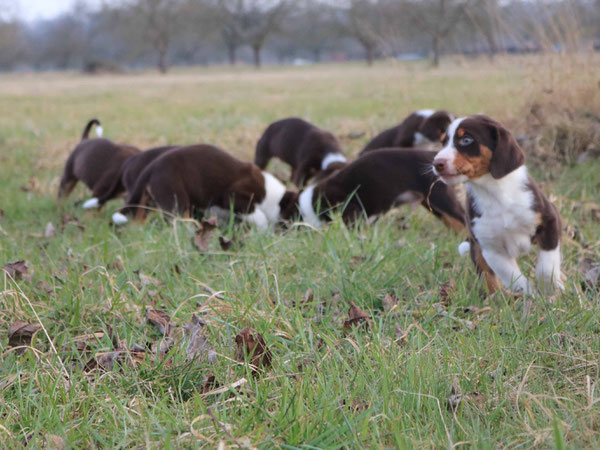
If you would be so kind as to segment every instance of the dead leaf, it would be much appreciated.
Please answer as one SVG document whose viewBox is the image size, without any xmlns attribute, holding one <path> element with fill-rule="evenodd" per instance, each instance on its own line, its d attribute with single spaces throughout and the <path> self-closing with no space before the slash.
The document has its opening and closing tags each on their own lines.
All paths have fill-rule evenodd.
<svg viewBox="0 0 600 450">
<path fill-rule="evenodd" d="M 35 284 L 35 288 L 39 290 L 43 291 L 48 294 L 49 294 L 53 292 L 53 288 L 45 281 L 44 280 L 40 280 Z"/>
<path fill-rule="evenodd" d="M 459 393 L 454 393 L 454 389 L 448 400 L 447 404 L 450 411 L 455 413 L 461 404 L 464 404 L 472 407 L 481 408 L 485 404 L 487 400 L 487 396 L 480 392 L 476 391 L 463 395 Z"/>
<path fill-rule="evenodd" d="M 124 269 L 122 262 L 120 260 L 117 260 L 113 261 L 107 265 L 107 268 L 113 270 L 120 272 L 122 272 Z"/>
<path fill-rule="evenodd" d="M 207 338 L 204 333 L 204 328 L 206 325 L 206 321 L 200 317 L 193 314 L 190 322 L 184 326 L 184 335 L 187 343 L 186 352 L 188 359 L 199 362 L 204 361 L 211 363 L 215 362 L 217 358 L 216 352 L 213 346 L 209 343 Z"/>
<path fill-rule="evenodd" d="M 153 309 L 146 309 L 146 315 L 147 323 L 157 328 L 160 333 L 165 336 L 170 336 L 172 329 L 171 318 L 165 311 Z"/>
<path fill-rule="evenodd" d="M 370 316 L 360 309 L 354 302 L 350 301 L 350 308 L 348 312 L 349 319 L 343 322 L 343 328 L 348 329 L 352 328 L 353 326 L 362 325 L 368 327 L 370 323 Z"/>
<path fill-rule="evenodd" d="M 47 434 L 49 435 L 46 435 L 46 443 L 47 447 L 53 450 L 61 450 L 66 449 L 66 445 L 64 440 L 62 437 L 55 435 L 51 434 Z"/>
<path fill-rule="evenodd" d="M 13 279 L 17 280 L 22 279 L 27 281 L 31 281 L 31 276 L 28 272 L 28 266 L 26 260 L 20 260 L 18 261 L 10 262 L 5 265 L 2 270 L 8 273 Z"/>
<path fill-rule="evenodd" d="M 222 250 L 227 251 L 232 246 L 235 241 L 234 239 L 228 239 L 227 237 L 223 236 L 219 236 L 219 242 Z"/>
<path fill-rule="evenodd" d="M 105 333 L 102 330 L 97 332 L 91 333 L 75 336 L 73 339 L 73 343 L 78 352 L 84 355 L 91 353 L 92 349 L 92 345 L 99 345 Z M 66 343 L 64 347 L 69 346 Z"/>
<path fill-rule="evenodd" d="M 48 222 L 45 228 L 44 235 L 45 238 L 51 238 L 55 236 L 55 229 L 53 224 L 51 223 L 53 222 Z"/>
<path fill-rule="evenodd" d="M 141 284 L 141 288 L 149 285 L 159 286 L 163 283 L 161 281 L 153 277 L 138 272 L 138 275 L 140 279 Z"/>
<path fill-rule="evenodd" d="M 214 389 L 216 389 L 220 387 L 220 383 L 217 382 L 215 377 L 213 374 L 209 374 L 204 376 L 202 384 L 202 388 L 201 390 L 202 394 L 205 394 L 209 392 Z"/>
<path fill-rule="evenodd" d="M 445 306 L 449 306 L 450 302 L 450 298 L 455 292 L 456 283 L 454 279 L 450 279 L 443 283 L 440 287 L 439 294 L 440 302 Z"/>
<path fill-rule="evenodd" d="M 193 239 L 193 243 L 200 251 L 204 252 L 208 251 L 209 242 L 212 236 L 217 225 L 217 217 L 213 216 L 208 219 L 202 220 L 199 227 L 196 231 Z"/>
<path fill-rule="evenodd" d="M 84 230 L 85 228 L 81 221 L 76 217 L 71 215 L 65 214 L 63 214 L 61 218 L 61 223 L 60 227 L 61 231 L 65 231 L 63 230 L 69 225 L 73 225 L 80 229 L 80 230 Z"/>
<path fill-rule="evenodd" d="M 250 364 L 257 367 L 269 367 L 271 364 L 272 356 L 261 334 L 247 327 L 238 333 L 235 339 L 236 345 L 236 350 L 235 355 L 237 361 L 244 362 L 246 357 L 250 357 Z"/>
<path fill-rule="evenodd" d="M 40 190 L 40 184 L 39 180 L 35 177 L 30 175 L 29 182 L 27 185 L 23 185 L 19 188 L 24 192 L 39 192 Z"/>
<path fill-rule="evenodd" d="M 398 298 L 394 295 L 387 293 L 382 300 L 382 305 L 385 312 L 388 312 L 398 305 Z"/>
<path fill-rule="evenodd" d="M 126 342 L 125 340 L 121 340 L 118 345 L 114 351 L 100 354 L 96 356 L 86 363 L 85 370 L 87 372 L 98 368 L 102 369 L 106 371 L 110 371 L 114 369 L 115 364 L 123 355 L 127 353 Z"/>
<path fill-rule="evenodd" d="M 367 259 L 367 256 L 364 254 L 360 254 L 362 255 L 353 256 L 351 259 L 351 263 L 353 264 L 357 264 L 363 262 Z"/>
<path fill-rule="evenodd" d="M 8 346 L 13 347 L 30 346 L 32 337 L 35 332 L 41 328 L 41 324 L 37 323 L 29 323 L 19 320 L 9 326 L 8 337 L 9 339 Z M 21 348 L 17 350 L 17 354 L 22 354 L 25 350 L 25 348 Z"/>
</svg>

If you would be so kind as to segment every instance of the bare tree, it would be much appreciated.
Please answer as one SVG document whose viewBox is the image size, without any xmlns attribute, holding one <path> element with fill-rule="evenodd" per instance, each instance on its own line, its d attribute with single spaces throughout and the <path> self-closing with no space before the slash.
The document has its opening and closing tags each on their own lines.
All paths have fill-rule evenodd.
<svg viewBox="0 0 600 450">
<path fill-rule="evenodd" d="M 261 52 L 269 36 L 277 30 L 288 9 L 288 3 L 282 0 L 258 2 L 254 0 L 221 0 L 221 9 L 223 13 L 224 22 L 221 34 L 228 51 L 230 63 L 235 63 L 235 53 L 242 43 L 246 43 L 252 48 L 254 64 L 258 69 L 261 65 Z"/>
<path fill-rule="evenodd" d="M 168 50 L 174 35 L 177 30 L 177 22 L 181 17 L 178 10 L 181 5 L 181 0 L 137 0 L 134 6 L 135 13 L 143 22 L 141 25 L 144 34 L 149 40 L 151 45 L 157 56 L 157 67 L 160 73 L 166 73 L 168 69 Z"/>
<path fill-rule="evenodd" d="M 434 67 L 439 66 L 441 47 L 443 40 L 449 38 L 456 29 L 458 24 L 462 19 L 468 0 L 409 0 L 407 11 L 422 31 L 430 37 L 431 41 L 432 62 Z"/>
<path fill-rule="evenodd" d="M 376 2 L 372 0 L 351 0 L 348 10 L 348 29 L 350 34 L 362 47 L 364 51 L 366 60 L 368 65 L 372 65 L 380 39 L 379 31 L 381 28 L 381 18 L 378 11 Z"/>
</svg>

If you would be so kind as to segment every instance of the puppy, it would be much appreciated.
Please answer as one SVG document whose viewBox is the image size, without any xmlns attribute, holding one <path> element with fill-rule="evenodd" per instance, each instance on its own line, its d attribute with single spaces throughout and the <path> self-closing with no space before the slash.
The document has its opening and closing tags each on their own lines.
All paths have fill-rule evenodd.
<svg viewBox="0 0 600 450">
<path fill-rule="evenodd" d="M 431 110 L 420 110 L 412 113 L 400 124 L 392 128 L 387 129 L 376 136 L 361 150 L 359 156 L 374 149 L 393 147 L 430 147 L 441 143 L 446 132 L 447 128 L 453 119 L 452 115 L 446 111 L 442 110 L 437 111 Z"/>
<path fill-rule="evenodd" d="M 288 207 L 287 203 L 295 198 L 294 194 L 286 192 L 285 186 L 272 175 L 261 171 L 256 165 L 241 161 L 222 150 L 210 145 L 195 145 L 175 149 L 168 151 L 148 165 L 137 179 L 135 186 L 129 194 L 125 207 L 113 215 L 113 222 L 118 225 L 128 221 L 126 215 L 134 215 L 139 220 L 144 220 L 147 210 L 145 206 L 151 200 L 163 210 L 188 216 L 209 209 L 233 212 L 262 230 L 278 221 L 281 210 Z"/>
<path fill-rule="evenodd" d="M 119 196 L 124 191 L 129 192 L 134 188 L 136 180 L 146 167 L 153 161 L 168 151 L 179 147 L 177 146 L 163 146 L 150 149 L 134 155 L 128 158 L 121 166 L 119 176 L 115 177 L 113 183 L 109 189 L 105 191 L 101 197 L 93 197 L 83 203 L 83 208 L 100 208 L 108 201 Z"/>
<path fill-rule="evenodd" d="M 529 251 L 532 242 L 539 246 L 536 274 L 541 288 L 546 292 L 556 288 L 563 290 L 560 267 L 561 259 L 560 251 L 561 221 L 557 209 L 540 190 L 529 174 L 525 165 L 525 155 L 509 131 L 496 121 L 484 115 L 473 115 L 453 121 L 448 131 L 448 142 L 433 161 L 434 171 L 450 184 L 466 181 L 468 206 L 467 223 L 470 234 L 469 243 L 462 243 L 458 251 L 465 252 L 470 249 L 471 257 L 479 273 L 484 275 L 488 289 L 492 293 L 500 287 L 498 277 L 504 286 L 528 295 L 534 292 L 534 287 L 520 271 L 517 260 L 520 255 Z"/>
<path fill-rule="evenodd" d="M 271 158 L 276 157 L 289 164 L 292 168 L 291 181 L 297 186 L 301 186 L 310 178 L 320 171 L 331 169 L 333 165 L 346 164 L 346 159 L 336 137 L 332 134 L 308 122 L 298 118 L 288 118 L 273 123 L 269 125 L 258 142 L 256 147 L 255 162 L 261 169 L 265 169 Z"/>
<path fill-rule="evenodd" d="M 430 168 L 436 153 L 432 151 L 412 149 L 391 149 L 374 150 L 354 161 L 328 178 L 305 189 L 299 196 L 299 209 L 304 221 L 314 226 L 320 226 L 323 220 L 330 220 L 329 207 L 345 206 L 341 217 L 347 223 L 351 223 L 363 214 L 368 217 L 382 214 L 394 207 L 408 203 L 420 202 L 447 226 L 459 234 L 464 228 L 464 210 L 456 198 L 453 187 L 439 181 Z"/>
<path fill-rule="evenodd" d="M 112 188 L 114 181 L 119 178 L 121 167 L 128 158 L 140 152 L 137 148 L 131 146 L 116 144 L 106 139 L 99 138 L 89 139 L 89 132 L 95 124 L 98 135 L 102 134 L 100 123 L 97 119 L 91 119 L 85 128 L 80 142 L 68 157 L 59 186 L 58 195 L 59 199 L 65 198 L 71 193 L 78 181 L 82 181 L 92 192 L 95 198 L 101 197 Z"/>
</svg>

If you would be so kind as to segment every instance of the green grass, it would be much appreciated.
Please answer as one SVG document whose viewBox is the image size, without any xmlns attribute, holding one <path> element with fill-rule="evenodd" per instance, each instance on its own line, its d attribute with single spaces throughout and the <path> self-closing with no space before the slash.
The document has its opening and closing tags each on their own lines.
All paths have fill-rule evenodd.
<svg viewBox="0 0 600 450">
<path fill-rule="evenodd" d="M 461 114 L 481 111 L 510 122 L 530 98 L 529 71 L 518 59 L 487 65 L 479 61 L 428 71 L 416 65 L 384 65 L 369 69 L 355 65 L 293 69 L 181 70 L 164 77 L 151 74 L 90 78 L 69 74 L 3 76 L 0 85 L 0 209 L 0 263 L 26 258 L 32 272 L 32 281 L 0 278 L 0 441 L 3 447 L 20 447 L 28 435 L 36 448 L 61 438 L 68 447 L 215 447 L 220 443 L 267 448 L 404 447 L 595 447 L 600 437 L 598 390 L 600 339 L 598 294 L 580 289 L 579 257 L 598 257 L 599 228 L 589 211 L 599 190 L 599 162 L 565 168 L 557 179 L 549 176 L 542 165 L 531 168 L 560 208 L 564 223 L 579 230 L 578 238 L 564 238 L 563 253 L 568 292 L 556 298 L 537 297 L 529 314 L 524 314 L 520 300 L 499 296 L 486 300 L 470 262 L 455 253 L 460 240 L 424 210 L 395 210 L 370 227 L 364 224 L 348 229 L 338 220 L 318 232 L 301 225 L 264 234 L 243 225 L 219 230 L 238 241 L 229 251 L 221 251 L 215 235 L 206 254 L 192 246 L 193 224 L 183 221 L 167 222 L 154 213 L 147 222 L 116 229 L 109 224 L 110 215 L 122 202 L 116 199 L 100 212 L 83 212 L 74 202 L 89 195 L 81 186 L 62 207 L 55 202 L 55 192 L 64 161 L 89 117 L 99 116 L 109 138 L 141 146 L 202 141 L 216 143 L 243 158 L 252 158 L 254 143 L 269 121 L 288 115 L 300 115 L 336 132 L 351 155 L 376 131 L 393 124 L 413 109 L 441 106 Z M 151 306 L 166 310 L 178 326 L 169 362 L 149 358 L 135 366 L 124 362 L 111 371 L 83 372 L 73 337 L 110 328 L 129 347 L 159 341 L 162 336 L 145 322 L 145 309 Z M 255 378 L 247 365 L 234 361 L 235 337 L 245 325 L 261 332 L 273 354 L 273 366 Z M 207 320 L 206 335 L 218 354 L 217 363 L 189 363 L 180 337 L 193 312 Z M 8 346 L 7 329 L 16 319 L 36 323 L 39 316 L 55 348 L 41 329 L 23 356 Z M 342 330 L 351 300 L 373 317 L 370 329 Z M 246 378 L 241 389 L 218 395 L 203 395 L 204 377 L 212 373 L 223 386 Z M 454 414 L 446 403 L 454 388 L 464 395 L 477 391 L 483 401 L 465 400 Z M 439 286 L 452 278 L 457 282 L 447 307 L 440 304 Z M 398 308 L 384 312 L 381 301 L 387 292 L 399 297 Z M 110 352 L 113 346 L 106 336 L 93 346 L 93 353 Z M 70 223 L 60 230 L 62 215 L 76 216 L 83 227 Z M 140 284 L 139 272 L 159 280 L 159 286 Z M 48 221 L 57 228 L 54 238 L 42 237 Z M 39 183 L 32 192 L 20 190 L 32 177 Z M 367 131 L 359 141 L 345 138 L 350 131 Z M 308 288 L 315 294 L 312 303 L 300 304 Z M 222 294 L 222 299 L 206 293 L 205 285 Z M 522 266 L 531 275 L 531 259 L 524 258 Z M 279 174 L 289 173 L 282 164 L 271 166 Z M 403 340 L 396 339 L 396 330 L 408 332 Z"/>
</svg>

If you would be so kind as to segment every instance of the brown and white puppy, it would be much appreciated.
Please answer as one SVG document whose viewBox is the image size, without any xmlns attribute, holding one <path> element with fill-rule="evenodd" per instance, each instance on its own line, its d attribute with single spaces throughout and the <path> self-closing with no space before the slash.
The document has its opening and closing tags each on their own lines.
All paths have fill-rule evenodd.
<svg viewBox="0 0 600 450">
<path fill-rule="evenodd" d="M 262 229 L 266 229 L 268 225 L 277 222 L 281 211 L 294 196 L 287 192 L 284 185 L 272 175 L 262 171 L 254 164 L 241 161 L 219 148 L 209 145 L 196 145 L 173 149 L 165 153 L 147 166 L 137 180 L 134 188 L 129 194 L 125 207 L 113 215 L 113 222 L 118 225 L 128 221 L 126 215 L 135 215 L 137 219 L 144 220 L 147 211 L 145 207 L 151 199 L 162 210 L 178 213 L 187 216 L 210 209 L 227 212 L 231 210 L 244 219 Z"/>
<path fill-rule="evenodd" d="M 360 156 L 369 151 L 381 148 L 398 147 L 431 147 L 441 143 L 444 137 L 448 127 L 454 118 L 449 112 L 442 110 L 437 111 L 431 110 L 422 110 L 411 113 L 401 124 L 383 131 L 372 139 L 361 151 L 359 155 Z"/>
<path fill-rule="evenodd" d="M 58 192 L 59 199 L 67 196 L 71 193 L 78 181 L 82 181 L 92 192 L 95 198 L 101 197 L 110 190 L 115 180 L 119 179 L 120 171 L 123 164 L 128 158 L 140 152 L 136 147 L 118 144 L 106 139 L 98 138 L 89 139 L 89 133 L 94 124 L 99 137 L 103 133 L 98 119 L 91 119 L 85 128 L 80 142 L 69 156 L 65 165 Z M 122 185 L 119 192 L 123 192 Z"/>
<path fill-rule="evenodd" d="M 354 161 L 328 178 L 305 189 L 299 196 L 299 209 L 304 221 L 314 226 L 320 226 L 323 220 L 329 220 L 328 209 L 343 206 L 342 218 L 349 224 L 362 215 L 369 217 L 384 213 L 394 207 L 408 203 L 419 202 L 440 219 L 444 224 L 459 234 L 464 228 L 464 209 L 458 201 L 452 187 L 440 181 L 432 172 L 431 165 L 436 153 L 432 151 L 413 149 L 391 149 L 375 150 Z"/>
<path fill-rule="evenodd" d="M 469 244 L 463 243 L 459 248 L 461 254 L 469 250 L 478 272 L 484 274 L 489 291 L 494 292 L 499 286 L 498 277 L 506 287 L 528 294 L 533 293 L 534 287 L 520 271 L 517 260 L 520 255 L 529 251 L 532 242 L 539 246 L 536 276 L 541 288 L 545 290 L 556 288 L 563 290 L 560 266 L 561 261 L 560 248 L 561 222 L 557 209 L 540 190 L 528 173 L 525 163 L 525 155 L 509 131 L 496 121 L 484 115 L 473 115 L 453 121 L 448 130 L 448 142 L 433 161 L 434 171 L 450 184 L 466 181 L 468 205 L 467 222 L 470 233 Z"/>
<path fill-rule="evenodd" d="M 163 146 L 146 150 L 127 159 L 122 165 L 120 171 L 120 175 L 114 179 L 112 186 L 100 197 L 94 197 L 83 203 L 83 208 L 100 208 L 108 201 L 119 196 L 123 191 L 130 192 L 134 187 L 138 177 L 150 163 L 168 151 L 180 146 Z"/>
<path fill-rule="evenodd" d="M 289 164 L 292 168 L 291 180 L 296 186 L 300 186 L 320 171 L 331 169 L 333 165 L 346 163 L 346 158 L 336 137 L 330 132 L 323 130 L 300 118 L 285 118 L 269 125 L 258 142 L 256 147 L 255 162 L 261 169 L 265 169 L 271 158 L 276 157 Z"/>
</svg>

